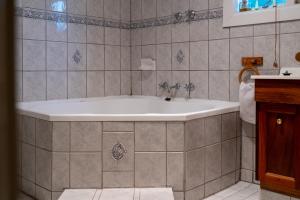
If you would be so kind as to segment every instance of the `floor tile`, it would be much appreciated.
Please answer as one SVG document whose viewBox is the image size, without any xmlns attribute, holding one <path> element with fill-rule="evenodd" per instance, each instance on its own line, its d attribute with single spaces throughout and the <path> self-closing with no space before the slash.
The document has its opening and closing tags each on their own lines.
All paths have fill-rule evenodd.
<svg viewBox="0 0 300 200">
<path fill-rule="evenodd" d="M 273 192 L 265 190 L 260 189 L 259 185 L 241 181 L 236 184 L 222 191 L 204 199 L 205 200 L 293 200 L 296 198 L 292 198 L 288 196 Z"/>
<path fill-rule="evenodd" d="M 93 200 L 93 198 L 96 192 L 96 189 L 68 189 L 67 191 L 66 189 L 60 197 L 59 200 Z"/>
<path fill-rule="evenodd" d="M 102 192 L 100 199 L 101 200 L 132 200 L 134 195 L 134 189 L 104 189 Z"/>
<path fill-rule="evenodd" d="M 172 188 L 115 188 L 113 189 L 73 189 L 65 190 L 61 197 L 60 196 L 59 200 L 174 200 L 174 198 Z M 18 199 L 21 200 L 28 200 L 26 199 Z"/>
</svg>

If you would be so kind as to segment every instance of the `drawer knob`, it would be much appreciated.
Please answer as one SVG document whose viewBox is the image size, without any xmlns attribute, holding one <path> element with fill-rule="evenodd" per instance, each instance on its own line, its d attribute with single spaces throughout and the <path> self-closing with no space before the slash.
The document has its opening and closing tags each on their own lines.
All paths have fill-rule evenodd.
<svg viewBox="0 0 300 200">
<path fill-rule="evenodd" d="M 282 119 L 280 118 L 279 117 L 276 121 L 277 125 L 281 125 L 282 123 Z"/>
</svg>

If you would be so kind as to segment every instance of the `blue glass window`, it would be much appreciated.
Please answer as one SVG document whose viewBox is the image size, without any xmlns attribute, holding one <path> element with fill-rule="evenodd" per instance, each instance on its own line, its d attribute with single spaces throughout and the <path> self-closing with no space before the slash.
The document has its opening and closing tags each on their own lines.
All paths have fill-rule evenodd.
<svg viewBox="0 0 300 200">
<path fill-rule="evenodd" d="M 251 9 L 255 9 L 257 5 L 258 1 L 257 3 L 257 0 L 248 0 L 248 7 Z"/>
<path fill-rule="evenodd" d="M 275 3 L 275 1 L 276 1 L 277 5 L 280 6 L 285 5 L 287 2 L 287 0 L 253 0 L 247 0 L 247 8 L 250 10 L 255 10 L 264 9 L 272 7 Z M 241 7 L 242 9 L 243 1 L 244 0 L 239 0 L 238 7 L 239 5 L 238 11 Z"/>
<path fill-rule="evenodd" d="M 259 8 L 267 8 L 273 6 L 273 0 L 258 0 L 258 4 Z"/>
<path fill-rule="evenodd" d="M 277 5 L 285 5 L 287 2 L 287 0 L 277 0 L 276 3 L 277 1 Z"/>
<path fill-rule="evenodd" d="M 59 0 L 55 2 L 53 2 L 51 6 L 53 11 L 62 12 L 64 12 L 66 10 L 66 6 L 64 2 L 60 0 Z"/>
</svg>

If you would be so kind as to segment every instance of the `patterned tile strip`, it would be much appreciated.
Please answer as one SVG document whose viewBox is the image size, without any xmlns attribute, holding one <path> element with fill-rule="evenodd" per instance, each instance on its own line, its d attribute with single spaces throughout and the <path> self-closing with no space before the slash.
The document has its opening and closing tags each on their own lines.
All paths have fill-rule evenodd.
<svg viewBox="0 0 300 200">
<path fill-rule="evenodd" d="M 192 17 L 190 13 L 190 10 L 174 15 L 167 16 L 156 18 L 147 19 L 128 22 L 123 22 L 115 20 L 109 20 L 101 18 L 96 18 L 85 16 L 76 15 L 72 15 L 64 13 L 48 11 L 34 9 L 28 8 L 21 8 L 17 7 L 15 10 L 15 15 L 18 16 L 37 19 L 41 19 L 53 21 L 72 23 L 91 25 L 108 27 L 126 29 L 133 29 L 150 27 L 182 23 L 188 23 L 194 21 L 198 21 L 207 19 L 222 18 L 223 10 L 221 9 L 214 10 L 196 11 Z"/>
</svg>

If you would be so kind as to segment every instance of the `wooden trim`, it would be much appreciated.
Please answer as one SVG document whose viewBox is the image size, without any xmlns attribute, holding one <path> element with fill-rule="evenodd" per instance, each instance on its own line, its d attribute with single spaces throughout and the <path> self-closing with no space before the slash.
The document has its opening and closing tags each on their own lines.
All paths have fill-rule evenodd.
<svg viewBox="0 0 300 200">
<path fill-rule="evenodd" d="M 265 181 L 266 165 L 266 152 L 265 148 L 266 138 L 265 126 L 266 122 L 265 116 L 263 112 L 259 112 L 258 114 L 259 118 L 259 129 L 258 127 L 259 133 L 259 144 L 258 142 L 260 152 L 259 153 L 259 178 L 261 182 L 267 182 Z"/>
<path fill-rule="evenodd" d="M 294 161 L 296 166 L 300 166 L 300 133 L 300 127 L 299 125 L 295 127 L 296 131 L 295 129 L 296 134 L 295 135 L 295 144 L 294 142 L 295 148 L 296 146 L 298 150 L 294 152 Z M 300 170 L 296 168 L 294 170 L 295 177 L 296 179 L 295 188 L 300 191 Z M 300 117 L 299 115 L 295 116 L 297 117 L 296 121 L 299 122 L 300 122 Z M 300 112 L 300 108 L 298 106 L 298 112 Z"/>
<path fill-rule="evenodd" d="M 255 66 L 262 66 L 263 64 L 263 57 L 242 57 L 241 62 L 242 62 L 242 66 L 252 67 Z"/>
<path fill-rule="evenodd" d="M 265 182 L 271 183 L 275 183 L 273 184 L 275 185 L 291 188 L 295 188 L 295 178 L 285 176 L 277 174 L 267 172 L 266 174 L 265 172 Z"/>
<path fill-rule="evenodd" d="M 2 0 L 0 4 L 0 161 L 0 199 L 7 199 L 12 200 L 16 199 L 17 190 L 16 189 L 16 146 L 15 123 L 15 112 L 14 108 L 15 104 L 14 93 L 14 58 L 13 54 L 14 42 L 14 11 L 13 13 L 14 7 L 12 0 Z"/>
<path fill-rule="evenodd" d="M 255 156 L 256 154 L 255 160 L 256 158 L 255 167 L 255 172 L 256 170 L 255 178 L 256 180 L 260 180 L 259 175 L 259 158 L 260 160 L 259 151 L 259 145 L 258 145 L 260 140 L 259 139 L 259 112 L 256 112 L 256 127 L 255 125 L 256 130 L 255 135 L 256 133 L 256 146 L 255 144 L 256 149 Z M 256 103 L 256 109 L 259 110 L 260 106 L 260 104 L 258 103 Z"/>
</svg>

